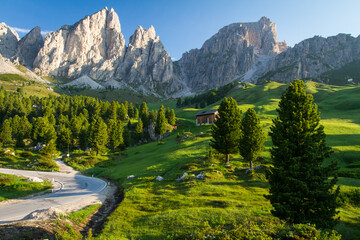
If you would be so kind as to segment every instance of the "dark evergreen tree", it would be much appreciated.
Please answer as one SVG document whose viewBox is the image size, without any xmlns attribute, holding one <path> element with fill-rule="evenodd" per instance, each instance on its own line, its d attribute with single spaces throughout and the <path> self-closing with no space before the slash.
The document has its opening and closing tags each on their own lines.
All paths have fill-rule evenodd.
<svg viewBox="0 0 360 240">
<path fill-rule="evenodd" d="M 139 118 L 139 112 L 138 108 L 134 107 L 134 117 L 132 118 L 137 119 Z"/>
<path fill-rule="evenodd" d="M 254 168 L 253 167 L 253 161 L 255 161 L 264 148 L 265 137 L 260 124 L 260 119 L 258 118 L 254 109 L 249 108 L 245 114 L 245 116 L 242 120 L 241 127 L 242 133 L 242 137 L 240 138 L 239 147 L 241 156 L 250 164 L 250 169 Z"/>
<path fill-rule="evenodd" d="M 143 123 L 143 125 L 146 129 L 150 123 L 149 121 L 149 117 L 148 108 L 145 102 L 142 102 L 142 104 L 140 106 L 139 116 Z"/>
<path fill-rule="evenodd" d="M 118 113 L 118 107 L 117 102 L 113 101 L 111 104 L 110 108 L 110 112 L 109 115 L 111 119 L 117 120 L 117 115 L 118 117 L 117 111 Z"/>
<path fill-rule="evenodd" d="M 142 139 L 143 131 L 143 124 L 141 119 L 140 118 L 137 124 L 135 129 L 135 133 L 137 137 L 137 140 L 141 140 Z"/>
<path fill-rule="evenodd" d="M 156 121 L 157 116 L 157 112 L 156 112 L 153 110 L 152 109 L 149 113 L 148 117 L 147 122 L 149 125 L 154 122 Z"/>
<path fill-rule="evenodd" d="M 171 109 L 170 114 L 168 119 L 168 123 L 172 125 L 175 125 L 176 123 L 175 114 L 174 109 Z"/>
<path fill-rule="evenodd" d="M 167 129 L 167 121 L 165 115 L 165 109 L 163 105 L 161 105 L 157 115 L 157 118 L 155 128 L 155 133 L 156 133 L 160 135 L 160 140 L 162 139 L 162 135 L 166 133 Z"/>
<path fill-rule="evenodd" d="M 127 108 L 126 108 L 124 104 L 121 104 L 119 108 L 119 112 L 118 117 L 121 118 L 119 119 L 123 121 L 127 120 L 128 116 Z"/>
<path fill-rule="evenodd" d="M 56 152 L 56 142 L 55 144 L 56 139 L 51 139 L 40 151 L 40 153 L 46 156 L 53 157 L 53 156 Z"/>
<path fill-rule="evenodd" d="M 13 143 L 12 142 L 12 137 L 11 120 L 9 119 L 5 119 L 2 124 L 1 126 L 0 137 L 0 142 L 4 144 L 4 145 Z"/>
<path fill-rule="evenodd" d="M 229 163 L 230 159 L 230 154 L 237 153 L 239 150 L 239 142 L 241 135 L 241 122 L 242 112 L 238 109 L 236 100 L 232 98 L 224 98 L 220 105 L 219 110 L 219 116 L 212 127 L 212 137 L 211 141 L 210 146 L 215 149 L 219 152 L 226 155 L 226 163 Z"/>
<path fill-rule="evenodd" d="M 34 120 L 32 131 L 32 135 L 31 136 L 34 142 L 36 143 L 40 142 L 42 143 L 46 143 L 50 141 L 52 139 L 56 139 L 56 134 L 55 130 L 53 126 L 49 124 L 47 118 L 43 117 L 39 117 Z"/>
<path fill-rule="evenodd" d="M 177 107 L 181 107 L 183 103 L 182 104 L 182 99 L 180 98 L 178 98 L 176 105 Z"/>
<path fill-rule="evenodd" d="M 168 107 L 165 112 L 165 116 L 168 122 L 169 122 L 169 120 L 171 112 L 170 108 Z"/>
<path fill-rule="evenodd" d="M 71 142 L 72 140 L 72 133 L 70 129 L 64 124 L 60 124 L 57 134 L 57 146 L 62 150 L 68 150 L 69 152 Z"/>
<path fill-rule="evenodd" d="M 295 80 L 287 89 L 281 98 L 278 111 L 279 116 L 273 120 L 273 125 L 270 134 L 273 144 L 271 151 L 271 157 L 274 165 L 268 176 L 270 187 L 269 195 L 267 196 L 274 208 L 272 211 L 273 215 L 285 220 L 290 223 L 311 223 L 320 228 L 331 228 L 335 225 L 336 221 L 334 217 L 337 213 L 336 209 L 337 205 L 336 200 L 340 189 L 334 190 L 334 186 L 337 181 L 335 174 L 337 167 L 335 161 L 324 167 L 324 161 L 332 152 L 330 148 L 326 146 L 324 128 L 320 123 L 320 118 L 316 105 L 312 103 L 313 99 L 312 95 L 306 94 L 304 81 L 299 80 Z"/>
<path fill-rule="evenodd" d="M 124 143 L 123 136 L 123 124 L 121 120 L 116 120 L 110 119 L 108 124 L 109 140 L 111 148 L 114 149 L 118 148 L 120 145 Z"/>
<path fill-rule="evenodd" d="M 89 140 L 90 146 L 96 150 L 96 154 L 98 157 L 99 152 L 104 149 L 108 141 L 107 125 L 106 124 L 101 117 L 97 116 L 92 122 L 90 126 Z"/>
<path fill-rule="evenodd" d="M 134 108 L 132 102 L 130 102 L 128 106 L 128 114 L 129 118 L 134 118 Z"/>
</svg>

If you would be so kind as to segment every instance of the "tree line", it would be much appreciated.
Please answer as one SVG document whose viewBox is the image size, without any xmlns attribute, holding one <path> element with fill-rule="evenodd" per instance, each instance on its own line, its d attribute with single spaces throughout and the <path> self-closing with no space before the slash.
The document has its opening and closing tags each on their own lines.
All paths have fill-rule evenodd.
<svg viewBox="0 0 360 240">
<path fill-rule="evenodd" d="M 149 141 L 149 136 L 147 130 L 151 124 L 155 125 L 155 132 L 162 136 L 167 130 L 168 125 L 175 125 L 175 113 L 173 109 L 166 109 L 162 105 L 158 111 L 149 110 L 145 101 L 140 105 L 136 106 L 131 102 L 126 101 L 122 103 L 115 101 L 109 102 L 86 96 L 50 96 L 45 98 L 41 98 L 34 96 L 24 97 L 22 93 L 16 92 L 8 92 L 2 87 L 0 90 L 0 143 L 4 145 L 10 145 L 15 144 L 16 147 L 24 147 L 27 141 L 35 145 L 39 143 L 44 145 L 41 151 L 46 154 L 51 154 L 57 150 L 67 151 L 80 148 L 84 150 L 90 148 L 96 151 L 97 154 L 108 148 L 114 149 L 127 147 L 140 142 Z"/>
<path fill-rule="evenodd" d="M 329 157 L 332 152 L 331 148 L 326 145 L 326 136 L 323 127 L 320 123 L 320 115 L 317 110 L 317 106 L 313 102 L 313 95 L 306 94 L 304 81 L 294 80 L 282 96 L 277 111 L 279 116 L 273 120 L 273 124 L 270 129 L 270 135 L 273 145 L 270 151 L 273 165 L 266 174 L 270 185 L 269 194 L 265 196 L 271 203 L 274 209 L 271 211 L 273 215 L 290 223 L 311 223 L 322 229 L 328 229 L 334 227 L 338 220 L 334 217 L 337 213 L 338 204 L 336 200 L 340 189 L 334 187 L 337 181 L 336 172 L 338 168 L 334 161 L 324 167 L 324 160 Z M 252 163 L 263 150 L 264 138 L 259 119 L 253 109 L 249 109 L 242 119 L 242 112 L 238 109 L 236 100 L 229 98 L 224 98 L 219 107 L 219 116 L 212 128 L 212 139 L 210 145 L 218 151 L 226 156 L 226 162 L 229 163 L 230 155 L 239 152 L 242 157 L 250 163 L 252 169 Z"/>
<path fill-rule="evenodd" d="M 214 90 L 208 91 L 204 93 L 189 97 L 182 98 L 178 98 L 177 103 L 177 107 L 183 107 L 192 105 L 196 108 L 203 108 L 216 102 L 222 99 L 227 95 L 228 95 L 230 91 L 236 87 L 242 86 L 241 87 L 245 88 L 247 87 L 246 83 L 236 82 L 232 82 L 230 83 L 225 85 L 219 88 L 215 88 Z"/>
</svg>

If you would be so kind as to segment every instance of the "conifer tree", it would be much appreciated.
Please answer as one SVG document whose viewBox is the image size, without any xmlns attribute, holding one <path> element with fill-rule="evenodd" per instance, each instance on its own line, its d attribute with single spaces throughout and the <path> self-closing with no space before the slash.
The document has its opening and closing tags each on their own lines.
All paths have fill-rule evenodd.
<svg viewBox="0 0 360 240">
<path fill-rule="evenodd" d="M 127 109 L 124 104 L 121 104 L 119 108 L 119 112 L 118 117 L 122 120 L 124 121 L 127 120 L 128 115 L 127 110 Z"/>
<path fill-rule="evenodd" d="M 101 117 L 97 116 L 92 122 L 90 126 L 89 140 L 90 146 L 96 150 L 96 154 L 98 157 L 99 152 L 104 149 L 108 141 L 107 125 L 106 124 Z"/>
<path fill-rule="evenodd" d="M 32 137 L 33 141 L 37 143 L 38 142 L 47 143 L 52 139 L 56 139 L 56 133 L 54 128 L 53 125 L 50 125 L 46 117 L 39 117 L 34 120 L 32 131 Z"/>
<path fill-rule="evenodd" d="M 117 102 L 113 101 L 112 103 L 111 101 L 110 111 L 109 116 L 110 114 L 110 118 L 116 120 L 118 115 L 118 113 L 117 115 L 118 109 Z"/>
<path fill-rule="evenodd" d="M 139 118 L 139 111 L 137 107 L 134 107 L 134 117 L 132 118 L 137 119 Z"/>
<path fill-rule="evenodd" d="M 155 133 L 159 134 L 160 136 L 160 140 L 162 139 L 162 135 L 166 133 L 167 127 L 167 121 L 165 115 L 165 109 L 163 105 L 161 105 L 159 110 L 158 113 L 156 123 L 155 129 Z"/>
<path fill-rule="evenodd" d="M 141 140 L 143 132 L 143 124 L 141 119 L 140 118 L 137 124 L 135 129 L 135 133 L 139 141 L 140 140 Z"/>
<path fill-rule="evenodd" d="M 46 156 L 52 157 L 56 152 L 56 142 L 55 144 L 56 139 L 51 139 L 40 151 L 40 153 Z"/>
<path fill-rule="evenodd" d="M 168 121 L 170 123 L 168 124 L 175 125 L 176 123 L 175 114 L 174 109 L 171 109 Z"/>
<path fill-rule="evenodd" d="M 134 118 L 134 109 L 133 104 L 131 101 L 128 106 L 128 114 L 129 118 Z"/>
<path fill-rule="evenodd" d="M 312 95 L 306 94 L 304 81 L 299 80 L 295 80 L 287 89 L 281 98 L 278 111 L 279 116 L 273 120 L 273 125 L 270 129 L 270 134 L 273 144 L 271 151 L 271 157 L 274 165 L 267 177 L 268 177 L 270 185 L 270 193 L 267 197 L 273 206 L 272 214 L 291 223 L 310 223 L 315 225 L 320 228 L 330 228 L 334 226 L 336 222 L 334 218 L 337 206 L 336 199 L 340 189 L 333 190 L 334 186 L 337 181 L 336 176 L 330 180 L 330 176 L 334 176 L 337 169 L 336 163 L 333 162 L 327 166 L 323 165 L 325 158 L 329 157 L 332 152 L 330 148 L 326 146 L 324 127 L 320 123 L 320 118 L 316 105 L 312 103 L 313 99 Z"/>
<path fill-rule="evenodd" d="M 72 133 L 70 129 L 64 124 L 60 124 L 57 134 L 58 135 L 57 140 L 57 145 L 60 149 L 65 150 L 69 150 L 72 138 Z"/>
<path fill-rule="evenodd" d="M 12 141 L 12 133 L 11 124 L 11 120 L 7 119 L 5 119 L 2 124 L 0 134 L 0 142 L 4 144 L 10 144 Z"/>
<path fill-rule="evenodd" d="M 123 136 L 123 124 L 121 120 L 116 120 L 110 119 L 108 124 L 108 128 L 110 145 L 111 146 L 113 150 L 114 149 L 118 148 L 120 145 L 124 143 Z"/>
<path fill-rule="evenodd" d="M 259 155 L 264 149 L 264 142 L 265 138 L 260 123 L 260 119 L 258 118 L 254 109 L 249 108 L 245 114 L 245 116 L 242 120 L 241 127 L 242 132 L 242 136 L 240 139 L 239 147 L 241 156 L 250 164 L 250 169 L 254 168 L 253 167 L 253 163 Z"/>
<path fill-rule="evenodd" d="M 148 112 L 148 108 L 145 102 L 142 102 L 141 106 L 140 104 L 140 109 L 139 116 L 143 123 L 143 125 L 146 129 L 150 123 L 149 122 L 148 118 L 149 114 Z"/>
<path fill-rule="evenodd" d="M 219 152 L 226 155 L 226 163 L 229 163 L 230 159 L 230 154 L 239 152 L 239 142 L 241 135 L 241 121 L 242 113 L 237 107 L 237 103 L 235 99 L 231 98 L 224 98 L 220 105 L 218 112 L 219 112 L 219 116 L 212 127 L 212 137 L 211 141 L 210 146 L 215 149 Z"/>
<path fill-rule="evenodd" d="M 169 122 L 169 118 L 170 118 L 171 111 L 169 107 L 168 106 L 165 112 L 165 116 L 168 122 Z"/>
</svg>

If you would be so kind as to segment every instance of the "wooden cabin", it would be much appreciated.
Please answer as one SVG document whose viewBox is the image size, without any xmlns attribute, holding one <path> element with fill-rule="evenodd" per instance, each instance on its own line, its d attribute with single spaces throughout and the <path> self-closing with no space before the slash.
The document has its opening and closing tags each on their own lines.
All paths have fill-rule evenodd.
<svg viewBox="0 0 360 240">
<path fill-rule="evenodd" d="M 196 125 L 198 126 L 206 124 L 214 124 L 215 121 L 219 113 L 218 114 L 218 109 L 212 109 L 214 110 L 210 110 L 202 111 L 196 114 Z"/>
</svg>

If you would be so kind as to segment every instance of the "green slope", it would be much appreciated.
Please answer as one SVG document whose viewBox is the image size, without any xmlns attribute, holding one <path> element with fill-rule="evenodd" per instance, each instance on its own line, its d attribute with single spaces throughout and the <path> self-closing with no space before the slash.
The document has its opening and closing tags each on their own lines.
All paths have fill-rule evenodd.
<svg viewBox="0 0 360 240">
<path fill-rule="evenodd" d="M 250 176 L 245 174 L 248 163 L 244 162 L 239 155 L 233 155 L 231 166 L 225 166 L 221 157 L 209 152 L 210 126 L 195 127 L 195 114 L 201 110 L 192 108 L 176 109 L 180 135 L 184 131 L 193 133 L 180 143 L 175 132 L 160 145 L 155 142 L 131 148 L 120 156 L 111 156 L 112 160 L 107 164 L 100 165 L 88 170 L 89 173 L 114 180 L 124 189 L 125 199 L 108 219 L 102 232 L 97 238 L 102 239 L 168 239 L 189 237 L 191 233 L 201 234 L 205 232 L 212 233 L 222 225 L 222 231 L 230 231 L 235 226 L 246 224 L 248 231 L 255 235 L 267 234 L 271 236 L 278 236 L 278 230 L 284 227 L 283 223 L 270 215 L 271 205 L 263 196 L 269 191 L 263 169 Z M 325 127 L 328 144 L 333 147 L 334 153 L 331 158 L 338 160 L 341 168 L 341 177 L 339 182 L 344 200 L 339 214 L 341 221 L 336 228 L 346 240 L 360 235 L 360 203 L 356 201 L 356 189 L 360 191 L 359 167 L 360 161 L 360 87 L 352 86 L 331 86 L 313 82 L 307 82 L 308 92 L 313 94 L 321 114 L 322 123 Z M 287 86 L 280 83 L 273 82 L 262 85 L 249 85 L 247 89 L 233 89 L 228 95 L 234 97 L 243 111 L 250 107 L 255 108 L 267 133 L 276 114 L 276 110 L 281 95 Z M 270 163 L 270 154 L 271 140 L 267 137 L 261 162 L 254 162 L 267 167 Z M 176 181 L 184 172 L 197 175 L 202 172 L 208 176 L 203 180 L 189 178 L 185 181 Z M 150 108 L 157 109 L 161 103 L 167 107 L 174 107 L 177 101 L 165 101 L 149 104 Z M 154 179 L 158 176 L 164 177 L 164 181 L 159 182 Z M 205 109 L 218 108 L 218 102 Z M 136 177 L 127 179 L 130 174 Z"/>
</svg>

